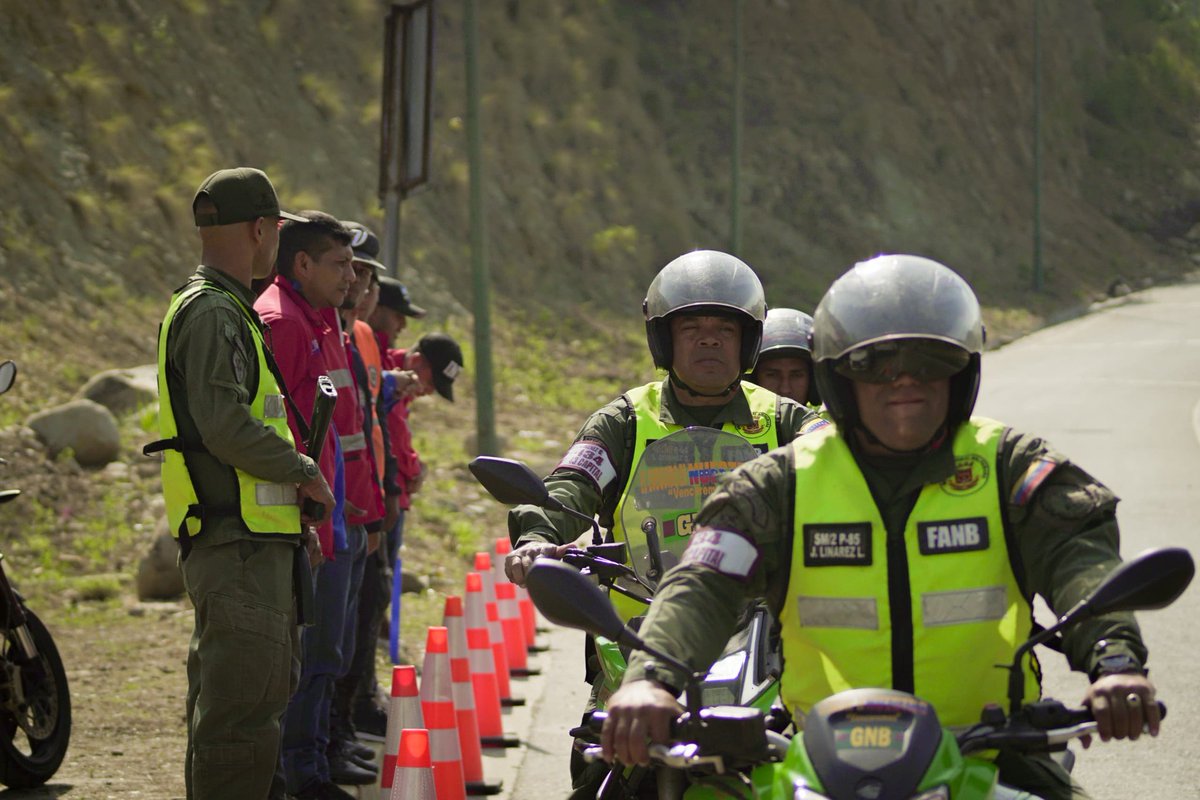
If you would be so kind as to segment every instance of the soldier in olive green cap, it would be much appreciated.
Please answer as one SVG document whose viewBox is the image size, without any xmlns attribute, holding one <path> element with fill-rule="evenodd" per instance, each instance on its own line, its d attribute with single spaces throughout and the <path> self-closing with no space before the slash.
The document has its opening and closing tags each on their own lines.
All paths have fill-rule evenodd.
<svg viewBox="0 0 1200 800">
<path fill-rule="evenodd" d="M 297 500 L 310 497 L 331 512 L 335 501 L 315 462 L 297 451 L 287 423 L 287 408 L 253 303 L 251 280 L 270 273 L 278 247 L 281 212 L 272 183 L 261 170 L 242 167 L 215 172 L 202 183 L 193 200 L 193 213 L 202 244 L 201 265 L 172 298 L 159 332 L 158 350 L 161 439 L 145 449 L 163 454 L 163 485 L 170 528 L 179 541 L 182 576 L 195 609 L 195 626 L 188 657 L 186 792 L 189 800 L 268 797 L 279 755 L 279 720 L 291 693 L 296 643 L 294 575 L 309 537 Z"/>
</svg>

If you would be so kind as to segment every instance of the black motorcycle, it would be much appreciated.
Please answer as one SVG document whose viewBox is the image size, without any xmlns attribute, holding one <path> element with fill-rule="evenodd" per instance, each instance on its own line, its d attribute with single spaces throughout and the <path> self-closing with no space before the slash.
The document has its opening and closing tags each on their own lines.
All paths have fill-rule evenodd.
<svg viewBox="0 0 1200 800">
<path fill-rule="evenodd" d="M 7 577 L 0 553 L 0 784 L 13 788 L 26 788 L 42 785 L 56 773 L 66 754 L 71 728 L 71 708 L 67 680 L 60 656 L 49 632 L 39 618 L 28 608 Z M 16 364 L 5 360 L 0 366 L 0 394 L 11 388 L 16 376 Z M 9 502 L 20 494 L 19 490 L 0 490 L 0 505 Z"/>
</svg>

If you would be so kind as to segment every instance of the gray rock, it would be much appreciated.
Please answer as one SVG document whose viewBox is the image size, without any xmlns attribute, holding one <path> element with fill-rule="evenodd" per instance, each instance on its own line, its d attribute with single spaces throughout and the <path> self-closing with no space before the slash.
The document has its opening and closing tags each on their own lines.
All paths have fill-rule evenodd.
<svg viewBox="0 0 1200 800">
<path fill-rule="evenodd" d="M 157 365 L 144 365 L 127 369 L 110 370 L 96 374 L 80 389 L 75 397 L 92 400 L 106 407 L 115 414 L 121 415 L 153 402 L 157 399 Z"/>
<path fill-rule="evenodd" d="M 136 577 L 137 596 L 140 601 L 174 599 L 183 595 L 185 591 L 182 576 L 177 564 L 178 546 L 174 539 L 166 530 L 166 523 L 163 519 L 156 538 L 148 553 L 140 561 Z"/>
<path fill-rule="evenodd" d="M 421 593 L 429 588 L 430 583 L 428 578 L 402 569 L 401 574 L 401 593 Z"/>
<path fill-rule="evenodd" d="M 81 399 L 36 413 L 28 418 L 25 424 L 35 432 L 53 458 L 68 447 L 73 451 L 75 459 L 81 466 L 101 467 L 117 459 L 120 449 L 120 439 L 116 419 L 107 408 L 91 400 Z"/>
</svg>

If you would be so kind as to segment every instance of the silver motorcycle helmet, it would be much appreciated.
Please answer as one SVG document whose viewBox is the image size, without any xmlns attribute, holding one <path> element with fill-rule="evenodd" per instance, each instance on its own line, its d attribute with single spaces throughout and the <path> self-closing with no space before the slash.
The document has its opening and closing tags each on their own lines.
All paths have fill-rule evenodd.
<svg viewBox="0 0 1200 800">
<path fill-rule="evenodd" d="M 753 370 L 761 342 L 766 308 L 765 295 L 759 278 L 749 266 L 734 256 L 719 251 L 697 250 L 680 256 L 664 266 L 651 283 L 643 303 L 648 345 L 656 368 L 672 370 L 673 346 L 670 329 L 670 317 L 683 313 L 720 315 L 727 314 L 738 318 L 742 325 L 740 356 L 741 373 Z"/>
<path fill-rule="evenodd" d="M 812 332 L 813 318 L 808 314 L 793 308 L 769 308 L 764 322 L 762 340 L 755 369 L 757 374 L 763 367 L 764 362 L 772 358 L 802 358 L 812 364 Z M 821 403 L 820 394 L 810 373 L 809 386 L 806 401 L 815 406 Z"/>
<path fill-rule="evenodd" d="M 952 431 L 970 416 L 977 398 L 985 333 L 978 299 L 964 279 L 949 268 L 931 259 L 912 255 L 882 255 L 855 265 L 832 284 L 815 311 L 813 326 L 814 373 L 820 394 L 834 420 L 846 430 L 859 420 L 851 381 L 887 382 L 905 371 L 927 379 L 950 377 L 951 387 L 947 426 Z"/>
<path fill-rule="evenodd" d="M 811 339 L 813 319 L 810 315 L 793 308 L 770 308 L 767 313 L 763 326 L 762 343 L 759 352 L 759 360 L 769 355 L 807 357 L 811 358 Z"/>
</svg>

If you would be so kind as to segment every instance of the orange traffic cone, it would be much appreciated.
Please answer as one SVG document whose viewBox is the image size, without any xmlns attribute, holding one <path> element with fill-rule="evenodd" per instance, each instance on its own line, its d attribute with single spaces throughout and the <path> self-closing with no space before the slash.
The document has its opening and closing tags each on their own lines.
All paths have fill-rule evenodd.
<svg viewBox="0 0 1200 800">
<path fill-rule="evenodd" d="M 526 588 L 513 584 L 522 624 L 526 644 L 527 652 L 534 653 L 547 651 L 547 647 L 536 644 L 537 622 L 536 610 Z M 494 549 L 495 557 L 493 565 L 495 580 L 498 588 L 508 581 L 504 568 L 505 557 L 512 551 L 512 546 L 507 538 L 499 538 L 495 540 Z"/>
<path fill-rule="evenodd" d="M 421 684 L 421 700 L 422 710 L 430 738 L 430 748 L 438 800 L 465 800 L 465 785 L 458 740 L 456 713 L 453 699 L 452 678 L 449 660 L 448 633 L 446 627 L 430 626 L 428 630 Z"/>
<path fill-rule="evenodd" d="M 473 572 L 466 575 L 465 615 L 468 656 L 478 724 L 483 747 L 519 747 L 519 739 L 505 734 L 502 729 L 500 694 L 495 675 L 495 661 L 487 626 L 485 602 L 481 575 Z"/>
<path fill-rule="evenodd" d="M 388 707 L 382 767 L 379 774 L 380 784 L 380 799 L 387 800 L 393 787 L 393 781 L 396 770 L 397 753 L 400 746 L 401 733 L 404 728 L 424 728 L 423 716 L 419 697 L 417 677 L 415 667 L 410 665 L 393 666 L 391 692 Z"/>
<path fill-rule="evenodd" d="M 480 735 L 475 707 L 464 620 L 462 597 L 449 595 L 444 602 L 444 624 L 448 632 L 453 697 L 455 705 L 458 735 L 467 795 L 487 795 L 498 794 L 502 789 L 502 784 L 487 784 L 484 779 Z"/>
<path fill-rule="evenodd" d="M 497 617 L 504 644 L 510 675 L 522 677 L 539 674 L 540 670 L 528 668 L 525 634 L 515 595 L 515 587 L 503 573 L 498 574 L 492 567 L 492 562 L 489 554 L 481 552 L 476 554 L 475 569 L 483 574 L 487 570 L 484 580 L 486 594 L 488 582 L 492 584 L 492 599 L 496 603 Z"/>
<path fill-rule="evenodd" d="M 497 685 L 500 692 L 501 704 L 506 707 L 521 706 L 525 704 L 525 699 L 513 697 L 509 678 L 512 672 L 508 663 L 507 650 L 499 615 L 489 554 L 478 551 L 475 555 L 475 568 L 482 580 L 486 609 L 489 636 L 496 664 Z"/>
<path fill-rule="evenodd" d="M 422 728 L 405 728 L 400 732 L 397 756 L 393 759 L 395 763 L 394 774 L 389 777 L 390 792 L 381 792 L 381 800 L 438 800 L 431 761 L 429 732 Z"/>
</svg>

